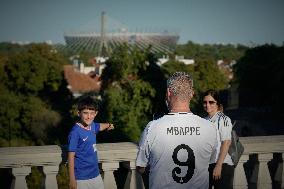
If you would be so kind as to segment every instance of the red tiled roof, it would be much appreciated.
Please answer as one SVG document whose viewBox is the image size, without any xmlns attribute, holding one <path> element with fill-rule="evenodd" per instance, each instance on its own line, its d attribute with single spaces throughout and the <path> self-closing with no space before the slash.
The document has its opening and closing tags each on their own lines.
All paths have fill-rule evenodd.
<svg viewBox="0 0 284 189">
<path fill-rule="evenodd" d="M 64 65 L 64 75 L 67 82 L 70 87 L 69 89 L 73 92 L 78 92 L 82 93 L 94 91 L 97 92 L 100 90 L 100 82 L 98 77 L 93 77 L 95 78 L 90 77 L 90 75 L 82 73 L 74 69 L 72 65 Z"/>
</svg>

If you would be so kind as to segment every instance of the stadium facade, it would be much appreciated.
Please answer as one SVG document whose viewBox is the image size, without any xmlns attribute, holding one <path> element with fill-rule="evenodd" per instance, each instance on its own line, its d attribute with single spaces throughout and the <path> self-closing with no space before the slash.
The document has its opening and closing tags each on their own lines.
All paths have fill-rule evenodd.
<svg viewBox="0 0 284 189">
<path fill-rule="evenodd" d="M 101 28 L 100 32 L 94 32 L 86 33 L 88 32 L 80 33 L 70 33 L 65 33 L 64 37 L 67 47 L 68 48 L 76 52 L 85 51 L 91 52 L 99 56 L 103 56 L 112 52 L 114 48 L 121 45 L 126 44 L 131 48 L 146 49 L 150 47 L 151 51 L 157 53 L 167 54 L 172 53 L 179 39 L 179 36 L 177 32 L 170 32 L 166 31 L 162 32 L 130 32 L 124 28 L 119 28 L 117 32 L 110 32 L 106 26 L 106 17 L 105 12 L 102 12 L 101 17 Z"/>
</svg>

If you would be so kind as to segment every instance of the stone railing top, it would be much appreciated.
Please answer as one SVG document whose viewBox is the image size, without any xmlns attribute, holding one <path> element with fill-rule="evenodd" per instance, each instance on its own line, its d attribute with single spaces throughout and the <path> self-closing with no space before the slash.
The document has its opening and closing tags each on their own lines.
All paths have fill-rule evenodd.
<svg viewBox="0 0 284 189">
<path fill-rule="evenodd" d="M 14 147 L 10 147 L 0 148 L 0 168 L 7 167 L 13 167 L 32 166 L 49 165 L 58 164 L 62 162 L 63 156 L 63 152 L 62 154 L 63 149 L 59 146 L 55 145 L 48 145 L 44 146 L 36 146 Z"/>
<path fill-rule="evenodd" d="M 107 143 L 97 144 L 98 154 L 100 163 L 101 162 L 103 162 L 108 161 L 106 162 L 115 161 L 131 161 L 135 160 L 137 155 L 138 149 L 136 144 L 135 143 L 127 142 L 122 142 L 120 143 Z"/>
<path fill-rule="evenodd" d="M 53 165 L 57 165 L 63 162 L 66 162 L 66 146 L 50 145 L 44 146 L 37 146 L 15 147 L 8 147 L 0 148 L 0 168 L 6 168 L 28 166 L 36 166 Z M 263 154 L 280 153 L 284 153 L 284 135 L 279 135 L 277 136 L 268 136 L 246 137 L 239 137 L 244 146 L 246 151 L 243 153 L 247 155 L 252 154 Z M 100 162 L 107 162 L 130 161 L 135 161 L 137 153 L 137 146 L 135 143 L 127 142 L 120 143 L 105 143 L 97 144 L 98 154 Z"/>
<path fill-rule="evenodd" d="M 284 135 L 276 135 L 272 136 L 264 136 L 244 137 L 240 137 L 240 141 L 241 141 L 245 148 L 244 154 L 254 154 L 273 153 L 284 153 Z"/>
</svg>

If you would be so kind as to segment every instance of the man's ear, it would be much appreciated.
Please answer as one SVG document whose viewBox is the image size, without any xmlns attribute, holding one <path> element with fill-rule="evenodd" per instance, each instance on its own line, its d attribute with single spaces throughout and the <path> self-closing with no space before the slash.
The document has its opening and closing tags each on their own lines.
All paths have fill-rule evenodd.
<svg viewBox="0 0 284 189">
<path fill-rule="evenodd" d="M 80 111 L 77 111 L 77 116 L 80 116 Z"/>
<path fill-rule="evenodd" d="M 191 98 L 193 98 L 195 94 L 194 88 L 193 90 L 192 88 Z"/>
<path fill-rule="evenodd" d="M 167 97 L 170 97 L 171 96 L 171 92 L 169 88 L 167 88 Z"/>
</svg>

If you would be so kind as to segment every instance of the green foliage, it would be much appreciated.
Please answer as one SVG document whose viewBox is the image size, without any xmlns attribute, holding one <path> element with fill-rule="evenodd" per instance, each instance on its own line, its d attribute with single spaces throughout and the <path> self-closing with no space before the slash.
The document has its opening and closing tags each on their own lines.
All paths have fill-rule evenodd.
<svg viewBox="0 0 284 189">
<path fill-rule="evenodd" d="M 195 63 L 193 77 L 195 82 L 194 86 L 195 90 L 195 96 L 191 105 L 193 111 L 199 114 L 203 109 L 199 99 L 202 93 L 208 89 L 225 90 L 229 87 L 229 80 L 228 80 L 230 72 L 225 69 L 219 69 L 216 63 L 218 60 L 222 60 L 226 62 L 230 62 L 234 60 L 239 60 L 246 52 L 249 48 L 245 46 L 241 45 L 233 45 L 229 44 L 225 45 L 221 44 L 216 44 L 212 45 L 206 44 L 202 45 L 194 43 L 190 41 L 186 44 L 182 45 L 178 45 L 176 50 L 176 54 L 185 56 L 185 58 L 191 58 L 195 60 Z"/>
<path fill-rule="evenodd" d="M 213 58 L 216 61 L 221 59 L 226 61 L 231 60 L 237 60 L 244 55 L 245 51 L 249 48 L 248 47 L 241 45 L 237 45 L 235 46 L 230 44 L 224 45 L 221 44 L 215 45 L 204 44 L 204 45 L 194 43 L 190 41 L 186 44 L 182 45 L 178 45 L 176 50 L 176 54 L 185 56 L 187 58 L 197 59 L 201 57 Z"/>
<path fill-rule="evenodd" d="M 29 174 L 26 178 L 27 183 L 27 187 L 30 189 L 35 189 L 42 188 L 44 175 L 42 169 L 42 167 L 32 167 L 31 170 L 31 174 Z"/>
<path fill-rule="evenodd" d="M 5 68 L 6 78 L 6 84 L 8 88 L 18 94 L 35 95 L 40 91 L 44 89 L 52 91 L 58 90 L 62 77 L 61 72 L 62 66 L 59 60 L 61 60 L 49 45 L 43 44 L 37 45 L 33 44 L 28 46 L 27 50 L 10 57 L 7 62 Z"/>
<path fill-rule="evenodd" d="M 210 88 L 212 88 L 218 90 L 225 89 L 227 86 L 229 81 L 227 80 L 225 76 L 220 70 L 217 65 L 217 64 L 214 60 L 210 59 L 206 58 L 208 59 L 203 58 L 205 59 L 200 59 L 196 60 L 196 65 L 195 70 L 198 74 L 198 78 L 196 78 L 196 84 L 198 87 L 198 91 L 203 92 L 204 92 Z"/>
<path fill-rule="evenodd" d="M 48 129 L 51 128 L 56 128 L 56 127 L 59 123 L 61 118 L 59 114 L 58 113 L 47 108 L 45 104 L 38 98 L 34 97 L 30 97 L 23 101 L 22 107 L 21 122 L 24 127 L 23 129 L 25 130 L 29 137 L 34 139 L 38 145 L 44 145 L 48 140 Z"/>
<path fill-rule="evenodd" d="M 135 50 L 130 52 L 128 50 L 127 46 L 122 46 L 115 51 L 113 56 L 107 62 L 107 66 L 103 73 L 105 91 L 103 95 L 106 120 L 113 122 L 116 126 L 115 133 L 121 133 L 115 136 L 121 136 L 122 140 L 138 141 L 141 131 L 147 122 L 148 120 L 148 116 L 151 112 L 152 105 L 151 104 L 151 100 L 154 96 L 155 92 L 149 83 L 143 81 L 138 73 L 145 63 L 147 57 Z"/>
<path fill-rule="evenodd" d="M 0 57 L 0 108 L 0 145 L 4 146 L 8 144 L 12 146 L 18 146 L 24 144 L 40 145 L 49 144 L 53 144 L 62 137 L 53 134 L 63 134 L 52 130 L 60 130 L 59 126 L 62 121 L 67 119 L 62 119 L 62 115 L 66 115 L 69 111 L 69 107 L 66 102 L 71 100 L 70 96 L 67 92 L 66 84 L 63 79 L 62 65 L 66 63 L 66 59 L 60 55 L 50 46 L 46 44 L 31 44 L 24 46 L 17 47 L 9 46 L 9 48 L 14 49 L 14 53 L 7 53 Z M 19 145 L 19 141 L 24 142 Z M 4 51 L 0 49 L 0 53 Z"/>
<path fill-rule="evenodd" d="M 282 95 L 278 92 L 283 88 L 284 76 L 284 63 L 283 65 L 284 57 L 284 47 L 278 47 L 274 45 L 265 45 L 257 47 L 248 50 L 244 57 L 239 60 L 235 66 L 236 82 L 239 86 L 240 98 L 240 102 L 242 107 L 248 107 L 267 108 L 272 110 L 276 114 L 283 114 L 282 105 L 284 105 L 282 99 Z"/>
<path fill-rule="evenodd" d="M 0 42 L 0 58 L 1 56 L 5 57 L 3 56 L 8 56 L 13 55 L 20 52 L 24 50 L 24 46 L 18 44 L 14 44 L 6 42 L 2 42 L 1 44 Z"/>
<path fill-rule="evenodd" d="M 59 174 L 58 172 L 57 179 L 58 189 L 69 189 L 69 179 L 68 168 L 67 164 L 62 163 L 62 164 L 59 165 Z"/>
<path fill-rule="evenodd" d="M 209 89 L 222 90 L 226 90 L 229 86 L 229 82 L 226 77 L 223 73 L 218 67 L 215 61 L 209 58 L 204 58 L 200 59 L 197 59 L 196 62 L 195 71 L 197 75 L 196 79 L 195 80 L 195 95 L 193 101 L 193 107 L 195 112 L 200 115 L 203 111 L 202 100 L 201 98 L 203 93 Z"/>
<path fill-rule="evenodd" d="M 90 62 L 91 59 L 95 56 L 94 53 L 92 53 L 87 51 L 84 51 L 80 52 L 79 56 L 81 61 L 86 65 L 84 66 L 92 66 L 92 64 Z"/>
<path fill-rule="evenodd" d="M 191 65 L 185 65 L 184 63 L 172 60 L 168 61 L 167 63 L 163 64 L 161 68 L 163 72 L 167 78 L 175 72 L 178 71 L 182 71 L 190 73 L 193 73 L 194 71 L 194 67 Z"/>
<path fill-rule="evenodd" d="M 140 75 L 142 80 L 150 84 L 155 93 L 154 99 L 153 97 L 152 100 L 152 109 L 151 113 L 153 118 L 154 113 L 156 115 L 161 115 L 166 112 L 167 112 L 167 108 L 165 102 L 166 86 L 166 82 L 165 75 L 162 70 L 161 67 L 156 64 L 157 60 L 157 56 L 156 55 L 151 53 L 147 53 L 146 56 L 147 62 L 148 63 L 143 65 L 147 67 L 146 68 L 140 69 L 139 74 Z"/>
<path fill-rule="evenodd" d="M 0 138 L 7 141 L 13 138 L 13 137 L 17 138 L 21 136 L 21 126 L 19 121 L 20 117 L 21 109 L 21 100 L 15 95 L 11 93 L 10 93 L 6 90 L 2 90 L 0 94 L 0 125 L 1 123 L 0 132 Z"/>
</svg>

